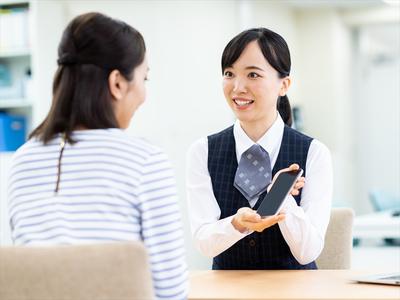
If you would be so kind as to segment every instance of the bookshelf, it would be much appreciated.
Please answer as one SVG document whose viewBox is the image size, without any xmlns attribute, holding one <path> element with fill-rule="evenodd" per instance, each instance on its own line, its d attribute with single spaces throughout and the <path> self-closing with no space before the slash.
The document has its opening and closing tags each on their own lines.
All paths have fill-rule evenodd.
<svg viewBox="0 0 400 300">
<path fill-rule="evenodd" d="M 10 115 L 24 116 L 25 120 L 25 137 L 31 129 L 34 98 L 32 87 L 32 61 L 31 28 L 30 24 L 31 12 L 31 4 L 29 0 L 21 1 L 17 0 L 11 1 L 0 0 L 0 113 Z M 7 190 L 8 170 L 13 152 L 9 151 L 7 152 L 0 152 L 0 245 L 6 245 L 11 243 L 10 230 L 8 223 L 7 208 Z M 5 130 L 0 133 L 0 139 L 6 139 Z"/>
<path fill-rule="evenodd" d="M 29 0 L 21 1 L 8 1 L 0 0 L 0 112 L 4 114 L 11 115 L 23 116 L 25 120 L 25 137 L 31 129 L 32 117 L 33 92 L 32 89 L 32 72 L 30 20 L 31 6 Z M 2 131 L 0 134 L 6 134 Z"/>
<path fill-rule="evenodd" d="M 67 22 L 66 17 L 66 1 L 19 0 L 0 0 L 0 10 L 26 10 L 28 14 L 26 44 L 22 43 L 17 47 L 10 47 L 0 41 L 0 64 L 7 65 L 10 80 L 8 90 L 0 85 L 0 96 L 0 111 L 26 117 L 26 136 L 44 119 L 50 107 L 52 95 L 52 82 L 57 66 L 57 48 L 64 28 Z M 10 165 L 13 152 L 0 152 L 0 246 L 11 244 L 11 239 L 7 213 L 7 189 Z M 27 68 L 31 70 L 31 81 L 26 81 Z M 14 31 L 20 26 L 14 25 L 6 29 Z M 17 90 L 13 95 L 12 87 L 14 82 Z M 0 22 L 0 32 L 2 24 Z"/>
</svg>

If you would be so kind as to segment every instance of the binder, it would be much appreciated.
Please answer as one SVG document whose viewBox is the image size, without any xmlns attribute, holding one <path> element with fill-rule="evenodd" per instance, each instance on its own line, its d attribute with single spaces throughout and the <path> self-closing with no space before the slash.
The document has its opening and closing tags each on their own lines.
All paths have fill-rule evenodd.
<svg viewBox="0 0 400 300">
<path fill-rule="evenodd" d="M 12 115 L 5 113 L 0 113 L 0 152 L 7 151 L 14 151 L 18 149 L 25 142 L 26 128 L 26 119 L 24 116 Z"/>
</svg>

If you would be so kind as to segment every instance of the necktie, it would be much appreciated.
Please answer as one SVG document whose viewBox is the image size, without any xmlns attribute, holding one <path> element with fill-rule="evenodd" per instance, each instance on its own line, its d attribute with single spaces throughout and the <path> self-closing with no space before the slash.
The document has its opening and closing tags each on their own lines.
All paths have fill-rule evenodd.
<svg viewBox="0 0 400 300">
<path fill-rule="evenodd" d="M 234 185 L 243 195 L 248 200 L 250 200 L 264 192 L 271 181 L 271 165 L 269 155 L 261 146 L 255 144 L 244 152 L 241 157 L 235 176 Z"/>
</svg>

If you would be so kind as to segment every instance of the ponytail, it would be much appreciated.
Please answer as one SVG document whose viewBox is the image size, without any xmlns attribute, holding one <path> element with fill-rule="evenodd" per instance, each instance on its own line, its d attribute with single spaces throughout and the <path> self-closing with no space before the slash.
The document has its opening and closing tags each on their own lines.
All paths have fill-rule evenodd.
<svg viewBox="0 0 400 300">
<path fill-rule="evenodd" d="M 291 127 L 293 122 L 292 116 L 292 112 L 288 97 L 286 95 L 284 96 L 279 96 L 277 103 L 277 109 L 284 122 L 287 126 Z"/>
</svg>

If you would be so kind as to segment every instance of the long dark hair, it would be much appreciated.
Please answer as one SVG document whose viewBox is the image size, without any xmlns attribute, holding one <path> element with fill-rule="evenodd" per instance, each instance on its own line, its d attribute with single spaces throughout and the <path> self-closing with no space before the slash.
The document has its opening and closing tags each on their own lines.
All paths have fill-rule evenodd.
<svg viewBox="0 0 400 300">
<path fill-rule="evenodd" d="M 112 99 L 108 83 L 108 78 L 111 71 L 118 70 L 128 80 L 133 80 L 134 69 L 144 61 L 145 53 L 145 44 L 142 35 L 136 30 L 125 23 L 99 13 L 86 13 L 74 18 L 65 29 L 58 50 L 58 66 L 53 83 L 53 96 L 51 108 L 44 121 L 31 133 L 30 137 L 36 137 L 45 143 L 49 142 L 57 133 L 64 133 L 68 142 L 74 143 L 70 133 L 79 126 L 89 129 L 96 129 L 115 128 L 119 127 L 113 110 Z"/>
<path fill-rule="evenodd" d="M 266 28 L 254 28 L 242 32 L 233 38 L 224 49 L 221 62 L 222 72 L 223 73 L 225 69 L 232 66 L 239 57 L 247 45 L 251 42 L 256 40 L 265 58 L 268 62 L 279 74 L 280 78 L 284 78 L 290 74 L 291 64 L 290 54 L 288 46 L 284 39 L 278 34 Z M 288 126 L 292 126 L 292 115 L 291 108 L 288 97 L 286 96 L 279 96 L 277 103 L 277 108 L 283 120 Z"/>
</svg>

